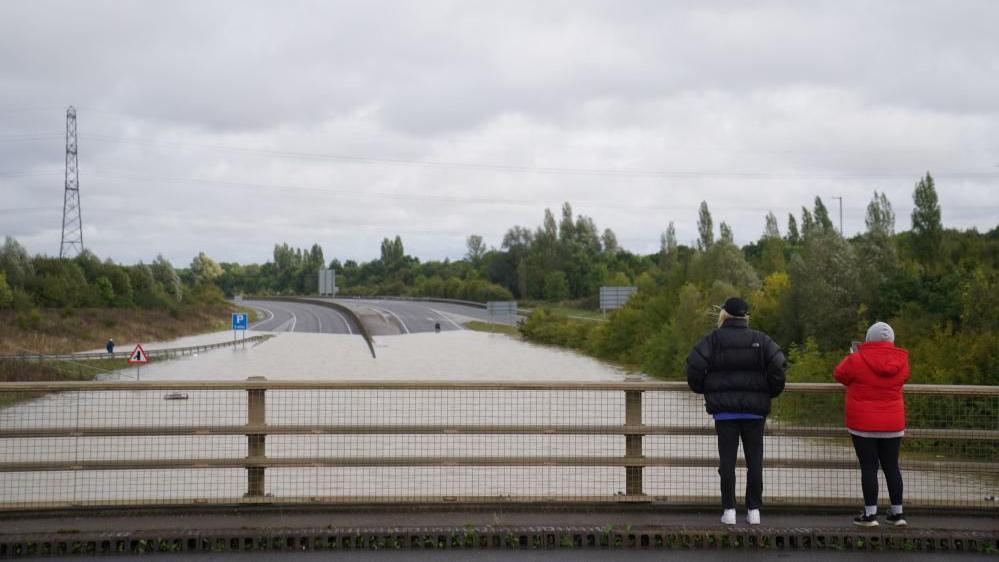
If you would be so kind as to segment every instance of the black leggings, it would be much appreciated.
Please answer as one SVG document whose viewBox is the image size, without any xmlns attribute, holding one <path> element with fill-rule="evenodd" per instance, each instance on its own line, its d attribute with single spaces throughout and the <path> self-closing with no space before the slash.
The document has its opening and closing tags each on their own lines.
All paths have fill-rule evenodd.
<svg viewBox="0 0 999 562">
<path fill-rule="evenodd" d="M 903 505 L 903 481 L 898 461 L 901 441 L 901 437 L 889 438 L 876 438 L 851 435 L 856 454 L 861 466 L 862 486 L 865 506 L 876 506 L 878 498 L 878 470 L 879 466 L 884 473 L 892 505 Z"/>
<path fill-rule="evenodd" d="M 735 470 L 740 439 L 741 438 L 747 469 L 746 491 L 745 500 L 747 509 L 760 509 L 762 505 L 763 477 L 763 439 L 765 420 L 742 419 L 742 420 L 715 421 L 715 427 L 718 438 L 719 469 L 722 505 L 724 509 L 732 509 L 736 508 L 735 491 L 736 476 Z"/>
</svg>

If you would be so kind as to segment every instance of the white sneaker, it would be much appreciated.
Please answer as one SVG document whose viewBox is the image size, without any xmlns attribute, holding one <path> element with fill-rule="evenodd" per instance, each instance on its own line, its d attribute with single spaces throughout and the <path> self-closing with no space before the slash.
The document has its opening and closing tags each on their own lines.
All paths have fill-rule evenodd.
<svg viewBox="0 0 999 562">
<path fill-rule="evenodd" d="M 721 518 L 721 523 L 728 525 L 736 525 L 736 513 L 735 509 L 725 509 Z"/>
<path fill-rule="evenodd" d="M 757 509 L 751 509 L 753 510 L 748 510 L 747 514 L 746 521 L 749 525 L 760 525 L 760 511 Z"/>
</svg>

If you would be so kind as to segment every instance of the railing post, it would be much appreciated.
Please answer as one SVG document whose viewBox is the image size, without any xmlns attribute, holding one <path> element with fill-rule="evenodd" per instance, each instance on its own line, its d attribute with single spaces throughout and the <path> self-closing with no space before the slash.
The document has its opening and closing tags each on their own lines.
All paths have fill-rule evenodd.
<svg viewBox="0 0 999 562">
<path fill-rule="evenodd" d="M 625 426 L 642 426 L 642 399 L 643 391 L 637 390 L 627 390 L 625 394 Z M 626 466 L 626 495 L 631 496 L 643 495 L 643 466 Z M 626 434 L 625 439 L 625 456 L 631 458 L 644 457 L 642 444 L 643 434 Z M 642 380 L 638 378 L 630 378 L 626 380 Z"/>
<path fill-rule="evenodd" d="M 247 425 L 261 426 L 266 424 L 266 404 L 265 389 L 247 389 Z M 247 490 L 246 497 L 263 497 L 265 493 L 265 467 L 247 467 Z M 260 433 L 247 433 L 247 459 L 259 460 L 266 457 L 266 434 Z M 267 377 L 255 376 L 247 378 L 247 382 L 260 381 L 265 381 Z"/>
</svg>

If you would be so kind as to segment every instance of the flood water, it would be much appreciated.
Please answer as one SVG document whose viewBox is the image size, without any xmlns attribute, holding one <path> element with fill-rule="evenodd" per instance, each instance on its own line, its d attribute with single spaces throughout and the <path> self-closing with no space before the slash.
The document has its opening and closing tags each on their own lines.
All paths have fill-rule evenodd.
<svg viewBox="0 0 999 562">
<path fill-rule="evenodd" d="M 265 491 L 276 498 L 304 501 L 388 501 L 413 499 L 529 497 L 555 499 L 620 496 L 626 492 L 624 467 L 550 466 L 461 466 L 461 457 L 619 457 L 625 454 L 625 438 L 619 435 L 591 435 L 410 433 L 318 434 L 267 436 L 266 453 L 270 459 L 340 459 L 345 466 L 268 468 Z M 259 375 L 271 380 L 382 381 L 406 380 L 579 382 L 624 380 L 627 372 L 569 351 L 528 344 L 501 334 L 454 331 L 375 337 L 376 359 L 360 337 L 286 332 L 262 343 L 159 362 L 141 368 L 141 380 L 240 380 Z M 502 425 L 515 427 L 572 425 L 609 426 L 624 424 L 625 393 L 617 391 L 268 390 L 267 424 L 278 426 Z M 67 392 L 48 395 L 0 410 L 0 428 L 176 426 L 237 426 L 247 422 L 246 391 L 193 391 L 183 400 L 165 400 L 166 391 Z M 84 470 L 37 472 L 0 472 L 0 505 L 42 504 L 48 502 L 239 501 L 248 488 L 245 468 L 163 470 Z M 70 463 L 135 460 L 236 459 L 247 457 L 247 439 L 244 435 L 220 436 L 92 437 L 0 439 L 0 462 L 55 461 Z M 771 502 L 790 497 L 837 498 L 844 502 L 860 501 L 859 474 L 852 470 L 766 469 L 765 492 Z M 701 467 L 644 467 L 644 492 L 664 502 L 717 497 L 717 475 L 710 465 Z M 993 486 L 974 475 L 905 472 L 908 497 L 977 505 Z M 643 397 L 643 422 L 648 425 L 712 427 L 700 397 L 687 392 L 646 392 Z M 854 459 L 846 439 L 765 438 L 766 459 L 799 458 L 835 461 Z M 714 436 L 661 435 L 643 437 L 643 454 L 650 457 L 715 459 Z M 453 459 L 448 466 L 362 466 L 371 457 Z M 225 332 L 187 340 L 182 346 L 219 341 Z M 122 371 L 123 379 L 132 376 L 135 368 Z"/>
</svg>

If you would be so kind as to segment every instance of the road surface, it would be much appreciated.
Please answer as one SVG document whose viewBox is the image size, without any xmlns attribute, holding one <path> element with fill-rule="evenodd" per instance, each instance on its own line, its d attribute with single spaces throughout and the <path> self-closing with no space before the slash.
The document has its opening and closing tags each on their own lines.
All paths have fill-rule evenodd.
<svg viewBox="0 0 999 562">
<path fill-rule="evenodd" d="M 433 332 L 439 323 L 441 331 L 462 329 L 460 324 L 472 320 L 509 324 L 515 324 L 516 317 L 493 317 L 483 308 L 450 303 L 419 301 L 409 301 L 386 299 L 340 299 L 336 301 L 361 313 L 372 312 L 397 327 L 399 333 Z"/>
<path fill-rule="evenodd" d="M 354 321 L 347 315 L 337 310 L 328 307 L 291 302 L 285 302 L 246 300 L 242 303 L 261 312 L 262 317 L 250 325 L 248 329 L 256 331 L 327 333 L 334 334 L 357 334 L 361 331 Z"/>
</svg>

